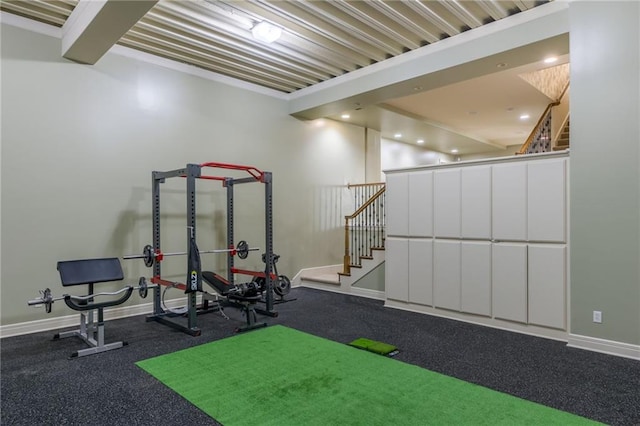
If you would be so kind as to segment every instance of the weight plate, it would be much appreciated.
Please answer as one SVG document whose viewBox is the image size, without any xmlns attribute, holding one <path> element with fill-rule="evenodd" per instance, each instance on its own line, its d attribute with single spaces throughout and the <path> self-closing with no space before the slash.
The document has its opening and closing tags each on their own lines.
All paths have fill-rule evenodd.
<svg viewBox="0 0 640 426">
<path fill-rule="evenodd" d="M 277 282 L 275 283 L 274 290 L 275 293 L 280 296 L 284 296 L 290 292 L 291 288 L 291 283 L 289 279 L 289 278 L 284 275 L 279 275 L 278 278 Z"/>
<path fill-rule="evenodd" d="M 46 288 L 43 293 L 42 299 L 44 303 L 45 307 L 46 313 L 51 313 L 53 300 L 51 293 L 51 290 L 48 288 Z"/>
<path fill-rule="evenodd" d="M 154 263 L 155 259 L 155 252 L 152 246 L 150 245 L 146 245 L 143 250 L 143 257 L 145 266 L 150 267 L 152 267 Z"/>
<path fill-rule="evenodd" d="M 148 288 L 147 283 L 145 277 L 140 277 L 138 285 L 138 290 L 140 297 L 145 298 L 147 297 L 148 293 Z"/>
<path fill-rule="evenodd" d="M 237 245 L 236 249 L 238 257 L 241 259 L 246 259 L 248 256 L 249 250 L 249 246 L 247 242 L 243 240 L 241 240 Z"/>
</svg>

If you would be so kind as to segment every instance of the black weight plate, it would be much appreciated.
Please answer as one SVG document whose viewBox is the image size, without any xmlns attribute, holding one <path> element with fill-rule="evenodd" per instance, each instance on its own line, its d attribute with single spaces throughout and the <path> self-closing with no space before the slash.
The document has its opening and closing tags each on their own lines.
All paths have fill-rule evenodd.
<svg viewBox="0 0 640 426">
<path fill-rule="evenodd" d="M 237 254 L 240 259 L 246 259 L 248 256 L 249 251 L 249 247 L 247 242 L 243 240 L 241 240 L 237 245 L 236 250 Z"/>
<path fill-rule="evenodd" d="M 138 285 L 138 290 L 140 297 L 145 298 L 147 297 L 148 293 L 148 288 L 147 283 L 145 277 L 140 277 Z"/>
<path fill-rule="evenodd" d="M 278 277 L 278 281 L 275 283 L 274 290 L 275 293 L 280 296 L 284 296 L 290 292 L 291 288 L 291 283 L 288 277 L 284 275 L 279 275 Z"/>
<path fill-rule="evenodd" d="M 150 245 L 146 245 L 143 250 L 143 257 L 145 266 L 150 267 L 152 267 L 154 263 L 155 259 L 155 252 L 152 246 Z"/>
</svg>

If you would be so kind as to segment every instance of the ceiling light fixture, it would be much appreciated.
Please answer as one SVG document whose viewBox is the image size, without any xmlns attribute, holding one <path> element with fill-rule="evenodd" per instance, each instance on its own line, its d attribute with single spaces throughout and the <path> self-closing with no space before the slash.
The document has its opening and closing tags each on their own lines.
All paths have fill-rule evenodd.
<svg viewBox="0 0 640 426">
<path fill-rule="evenodd" d="M 350 115 L 348 114 L 342 114 L 341 117 L 343 119 L 349 119 L 350 117 Z"/>
<path fill-rule="evenodd" d="M 275 41 L 281 37 L 282 29 L 265 21 L 262 21 L 255 25 L 251 30 L 254 38 L 257 40 L 267 43 L 271 43 Z"/>
<path fill-rule="evenodd" d="M 417 142 L 418 144 L 422 144 L 424 143 L 424 139 L 418 139 Z"/>
<path fill-rule="evenodd" d="M 530 118 L 529 114 L 523 114 L 519 117 L 521 120 L 525 120 L 529 118 Z"/>
<path fill-rule="evenodd" d="M 458 153 L 458 149 L 451 149 L 451 151 L 449 152 L 456 154 L 454 153 Z"/>
<path fill-rule="evenodd" d="M 402 137 L 402 134 L 401 133 L 397 133 L 394 135 L 394 139 L 395 138 L 397 139 Z"/>
</svg>

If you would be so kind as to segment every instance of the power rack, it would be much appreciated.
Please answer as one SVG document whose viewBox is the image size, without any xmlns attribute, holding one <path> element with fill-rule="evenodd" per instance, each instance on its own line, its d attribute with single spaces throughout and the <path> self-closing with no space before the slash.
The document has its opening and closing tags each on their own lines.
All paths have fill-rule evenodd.
<svg viewBox="0 0 640 426">
<path fill-rule="evenodd" d="M 265 190 L 265 242 L 266 246 L 264 255 L 265 271 L 255 272 L 236 269 L 234 263 L 233 249 L 227 258 L 227 277 L 229 284 L 234 285 L 234 273 L 250 275 L 254 277 L 264 277 L 266 283 L 263 299 L 265 309 L 255 310 L 264 315 L 275 317 L 279 314 L 273 310 L 274 302 L 274 281 L 278 279 L 273 272 L 274 267 L 272 202 L 272 174 L 250 166 L 213 162 L 198 164 L 187 164 L 185 168 L 164 172 L 152 171 L 152 203 L 153 247 L 161 248 L 160 205 L 161 185 L 169 178 L 179 177 L 186 179 L 187 243 L 187 284 L 175 283 L 161 279 L 161 262 L 154 262 L 152 282 L 159 285 L 154 289 L 153 313 L 147 317 L 147 321 L 155 321 L 194 336 L 200 335 L 201 331 L 197 324 L 199 309 L 197 305 L 197 292 L 187 292 L 186 314 L 178 314 L 165 310 L 162 305 L 162 295 L 160 287 L 169 285 L 187 290 L 189 285 L 195 284 L 200 290 L 202 281 L 200 260 L 196 244 L 196 180 L 200 179 L 221 181 L 227 195 L 227 246 L 232 250 L 234 246 L 234 185 L 249 183 L 263 183 Z M 225 169 L 245 172 L 250 176 L 239 178 L 207 175 L 202 173 L 204 168 Z M 207 300 L 202 304 L 207 309 Z M 193 275 L 193 270 L 198 273 Z M 186 315 L 186 326 L 184 320 Z"/>
</svg>

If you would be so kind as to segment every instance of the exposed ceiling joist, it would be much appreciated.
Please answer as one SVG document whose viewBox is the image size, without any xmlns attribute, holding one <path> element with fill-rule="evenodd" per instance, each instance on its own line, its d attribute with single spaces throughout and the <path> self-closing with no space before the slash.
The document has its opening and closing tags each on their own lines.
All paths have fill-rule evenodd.
<svg viewBox="0 0 640 426">
<path fill-rule="evenodd" d="M 132 0 L 128 1 L 110 0 L 81 0 L 63 25 L 62 54 L 65 58 L 81 63 L 94 64 L 158 2 L 158 0 Z"/>
</svg>

